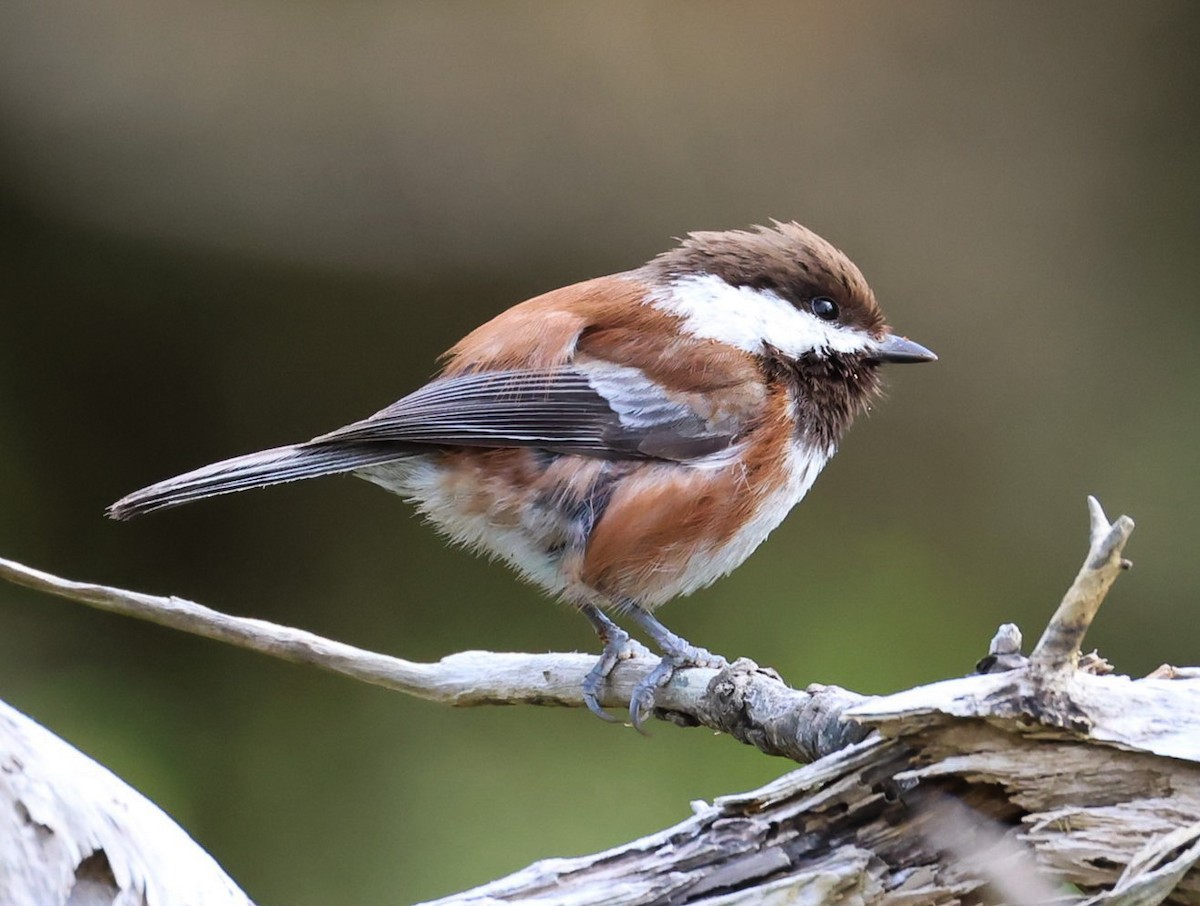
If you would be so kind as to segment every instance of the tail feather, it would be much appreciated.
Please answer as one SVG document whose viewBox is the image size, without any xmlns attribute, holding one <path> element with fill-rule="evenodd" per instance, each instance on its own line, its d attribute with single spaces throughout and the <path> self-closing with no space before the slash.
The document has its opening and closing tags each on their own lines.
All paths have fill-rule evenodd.
<svg viewBox="0 0 1200 906">
<path fill-rule="evenodd" d="M 108 507 L 105 515 L 118 520 L 126 520 L 139 515 L 209 497 L 308 478 L 348 472 L 367 466 L 404 458 L 408 451 L 393 444 L 313 445 L 300 444 L 280 447 L 221 461 L 159 482 L 129 494 Z"/>
</svg>

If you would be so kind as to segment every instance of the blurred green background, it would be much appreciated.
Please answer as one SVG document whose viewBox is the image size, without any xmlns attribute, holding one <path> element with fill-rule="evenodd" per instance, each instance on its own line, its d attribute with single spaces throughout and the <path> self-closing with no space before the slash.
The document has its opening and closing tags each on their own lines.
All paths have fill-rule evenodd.
<svg viewBox="0 0 1200 906">
<path fill-rule="evenodd" d="M 969 671 L 998 622 L 1015 621 L 1036 638 L 1085 550 L 1085 493 L 1140 523 L 1129 553 L 1138 566 L 1116 588 L 1088 640 L 1130 674 L 1197 658 L 1200 269 L 1200 6 L 1190 3 L 345 3 L 20 0 L 0 9 L 0 554 L 71 577 L 185 597 L 419 660 L 463 649 L 594 650 L 586 622 L 519 584 L 506 570 L 448 548 L 400 502 L 363 482 L 338 478 L 216 500 L 122 525 L 101 518 L 103 506 L 140 485 L 230 455 L 309 437 L 374 411 L 427 379 L 439 352 L 486 317 L 540 290 L 641 264 L 684 232 L 796 218 L 845 248 L 866 272 L 894 325 L 940 353 L 938 365 L 890 371 L 890 399 L 856 426 L 804 505 L 735 576 L 659 614 L 696 644 L 777 667 L 794 684 L 822 681 L 878 693 Z M 447 709 L 0 585 L 0 695 L 100 760 L 167 809 L 262 903 L 401 903 L 457 891 L 542 858 L 602 849 L 686 817 L 688 801 L 752 787 L 789 768 L 724 738 L 657 725 L 650 740 L 575 710 Z"/>
</svg>

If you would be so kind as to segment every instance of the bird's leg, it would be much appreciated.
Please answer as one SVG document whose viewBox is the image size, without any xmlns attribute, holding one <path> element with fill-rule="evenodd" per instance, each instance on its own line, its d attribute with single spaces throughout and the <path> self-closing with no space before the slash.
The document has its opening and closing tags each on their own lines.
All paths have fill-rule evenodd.
<svg viewBox="0 0 1200 906">
<path fill-rule="evenodd" d="M 648 650 L 617 625 L 593 604 L 583 604 L 580 609 L 592 625 L 604 646 L 603 650 L 596 664 L 584 679 L 582 691 L 585 704 L 592 713 L 605 720 L 614 722 L 618 720 L 600 706 L 597 698 L 600 688 L 620 660 L 650 654 Z"/>
<path fill-rule="evenodd" d="M 664 655 L 658 665 L 635 689 L 630 702 L 630 716 L 633 726 L 641 732 L 641 716 L 653 707 L 656 690 L 668 683 L 677 669 L 690 666 L 720 669 L 728 665 L 723 657 L 693 645 L 669 630 L 647 611 L 634 606 L 630 613 Z"/>
</svg>

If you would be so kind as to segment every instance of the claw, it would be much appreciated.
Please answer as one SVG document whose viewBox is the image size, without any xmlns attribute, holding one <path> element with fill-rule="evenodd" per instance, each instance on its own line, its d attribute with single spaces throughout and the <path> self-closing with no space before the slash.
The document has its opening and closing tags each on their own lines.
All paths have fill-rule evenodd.
<svg viewBox="0 0 1200 906">
<path fill-rule="evenodd" d="M 630 704 L 630 717 L 633 727 L 645 735 L 641 727 L 643 715 L 653 708 L 656 690 L 666 685 L 677 670 L 686 667 L 708 667 L 720 669 L 728 665 L 723 657 L 691 644 L 665 627 L 647 611 L 635 608 L 631 612 L 634 618 L 645 630 L 665 655 L 656 667 L 635 689 Z"/>
<path fill-rule="evenodd" d="M 726 667 L 728 662 L 722 657 L 711 653 L 704 649 L 684 643 L 686 647 L 667 653 L 649 675 L 636 686 L 631 698 L 629 714 L 632 725 L 640 734 L 649 735 L 642 727 L 643 716 L 653 709 L 656 691 L 668 684 L 677 670 L 689 667 L 707 667 L 718 669 Z"/>
<path fill-rule="evenodd" d="M 582 684 L 582 695 L 587 708 L 596 716 L 610 722 L 620 722 L 619 718 L 613 716 L 599 704 L 598 695 L 605 682 L 620 661 L 640 656 L 649 656 L 649 650 L 597 610 L 585 608 L 584 612 L 592 622 L 604 644 L 604 648 L 594 667 L 589 671 Z"/>
<path fill-rule="evenodd" d="M 704 667 L 720 669 L 728 665 L 726 660 L 692 644 L 671 632 L 648 612 L 631 605 L 630 613 L 663 653 L 663 657 L 652 671 L 635 688 L 629 704 L 629 721 L 641 735 L 649 735 L 642 727 L 643 717 L 653 709 L 656 691 L 668 683 L 677 670 L 688 667 Z M 595 665 L 582 682 L 583 700 L 592 713 L 606 721 L 617 722 L 616 718 L 600 706 L 598 696 L 603 685 L 620 660 L 646 655 L 651 653 L 593 605 L 585 605 L 580 609 L 593 625 L 605 646 Z"/>
<path fill-rule="evenodd" d="M 598 693 L 618 662 L 624 657 L 628 657 L 633 641 L 627 632 L 621 631 L 619 635 L 615 635 L 607 640 L 603 651 L 594 666 L 584 679 L 582 686 L 583 699 L 589 710 L 598 717 L 610 722 L 619 722 L 617 718 L 604 709 L 598 702 Z"/>
</svg>

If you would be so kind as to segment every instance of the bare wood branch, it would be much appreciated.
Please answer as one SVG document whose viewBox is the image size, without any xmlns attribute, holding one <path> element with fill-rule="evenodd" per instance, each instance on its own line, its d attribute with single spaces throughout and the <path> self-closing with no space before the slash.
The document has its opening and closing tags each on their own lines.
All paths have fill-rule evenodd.
<svg viewBox="0 0 1200 906">
<path fill-rule="evenodd" d="M 54 904 L 154 904 L 158 906 L 253 906 L 248 898 L 205 851 L 156 806 L 110 772 L 0 700 L 0 896 L 5 906 L 50 906 Z"/>
<path fill-rule="evenodd" d="M 504 704 L 523 704 L 583 707 L 582 684 L 596 657 L 575 653 L 536 654 L 471 651 L 455 653 L 433 663 L 419 663 L 351 646 L 304 631 L 256 619 L 232 616 L 175 596 L 165 597 L 64 579 L 10 560 L 0 559 L 0 578 L 31 589 L 258 652 L 290 662 L 309 665 L 423 699 L 459 707 Z M 767 753 L 809 762 L 866 735 L 864 729 L 840 719 L 841 714 L 864 697 L 835 686 L 813 686 L 803 691 L 790 688 L 773 672 L 742 658 L 723 670 L 696 668 L 680 670 L 656 696 L 655 716 L 682 725 L 703 726 L 724 732 Z M 626 707 L 637 683 L 658 664 L 653 658 L 637 658 L 620 663 L 602 693 L 601 704 L 616 710 Z"/>
<path fill-rule="evenodd" d="M 740 903 L 813 903 L 944 904 L 968 902 L 1048 903 L 1047 886 L 1071 883 L 1093 894 L 1089 904 L 1200 903 L 1200 750 L 1183 760 L 1093 742 L 1059 729 L 1008 717 L 963 721 L 956 713 L 985 714 L 999 678 L 978 676 L 954 690 L 931 686 L 869 703 L 857 710 L 882 733 L 791 773 L 753 793 L 722 798 L 675 827 L 601 854 L 539 862 L 509 877 L 435 902 L 437 906 L 540 902 L 541 897 L 559 904 Z M 1181 696 L 1159 706 L 1160 718 L 1182 700 L 1191 737 L 1200 729 L 1200 683 L 1176 683 Z M 1118 698 L 1136 684 L 1114 678 L 1092 677 Z M 948 840 L 944 802 L 961 803 Z M 1133 740 L 1139 737 L 1100 723 L 1103 734 Z M 1002 716 L 1015 712 L 1013 701 L 997 701 Z"/>
<path fill-rule="evenodd" d="M 1121 516 L 1110 525 L 1097 499 L 1089 495 L 1090 545 L 1084 563 L 1030 657 L 1042 670 L 1071 670 L 1076 665 L 1084 637 L 1109 589 L 1121 571 L 1132 565 L 1120 556 L 1134 528 L 1134 521 L 1127 516 Z"/>
<path fill-rule="evenodd" d="M 679 825 L 603 853 L 578 858 L 546 860 L 486 886 L 438 901 L 440 905 L 550 902 L 569 904 L 852 902 L 913 905 L 988 902 L 983 886 L 1008 891 L 1004 903 L 1046 903 L 1037 878 L 1027 879 L 1031 862 L 1053 882 L 1070 882 L 1095 895 L 1086 902 L 1096 904 L 1200 903 L 1200 682 L 1087 676 L 1114 719 L 1097 714 L 1096 735 L 1116 740 L 1112 745 L 1028 720 L 1009 696 L 1023 696 L 1023 686 L 1004 675 L 979 675 L 862 703 L 855 715 L 881 732 L 752 792 L 694 806 L 696 814 Z M 40 778 L 40 803 L 49 789 L 59 801 L 34 813 L 36 822 L 56 830 L 125 800 L 70 765 L 66 771 L 86 782 L 74 784 Z M 1168 717 L 1177 724 L 1170 758 L 1160 757 L 1163 739 L 1154 728 Z M 43 747 L 16 760 L 42 768 L 57 763 Z M 12 744 L 0 719 L 0 764 L 11 763 Z M 950 840 L 942 805 L 949 800 L 959 804 Z M 1137 727 L 1123 723 L 1129 710 L 1146 711 L 1155 710 Z M 119 859 L 120 839 L 107 839 L 106 858 Z M 11 795 L 3 790 L 12 771 L 0 772 L 0 801 Z M 126 827 L 134 837 L 142 831 L 139 818 Z M 70 870 L 72 854 L 53 853 Z M 33 897 L 17 904 L 53 902 Z"/>
<path fill-rule="evenodd" d="M 1039 645 L 1041 660 L 1023 657 L 1017 627 L 1002 626 L 977 674 L 874 699 L 820 687 L 797 693 L 747 661 L 723 671 L 683 671 L 684 682 L 664 690 L 665 718 L 717 726 L 737 712 L 734 731 L 764 750 L 799 756 L 796 725 L 811 713 L 839 736 L 849 721 L 870 735 L 852 744 L 808 741 L 825 756 L 757 791 L 694 806 L 695 816 L 672 828 L 595 856 L 542 861 L 507 878 L 437 902 L 441 905 L 506 903 L 619 904 L 863 903 L 914 906 L 1002 901 L 1017 904 L 1069 902 L 1100 906 L 1200 903 L 1200 669 L 1170 667 L 1142 680 L 1075 669 L 1079 642 L 1121 564 L 1120 553 L 1133 523 L 1121 518 L 1110 527 L 1094 503 L 1092 544 L 1087 561 Z M 0 560 L 0 576 L 56 594 L 208 635 L 453 704 L 504 701 L 576 705 L 578 681 L 593 661 L 588 657 L 465 654 L 434 664 L 411 664 L 258 621 L 227 617 L 189 603 L 69 582 Z M 616 703 L 648 665 L 635 661 L 621 666 Z M 1074 884 L 1083 896 L 1067 896 L 1062 883 Z M 539 666 L 562 675 L 538 675 Z"/>
</svg>

